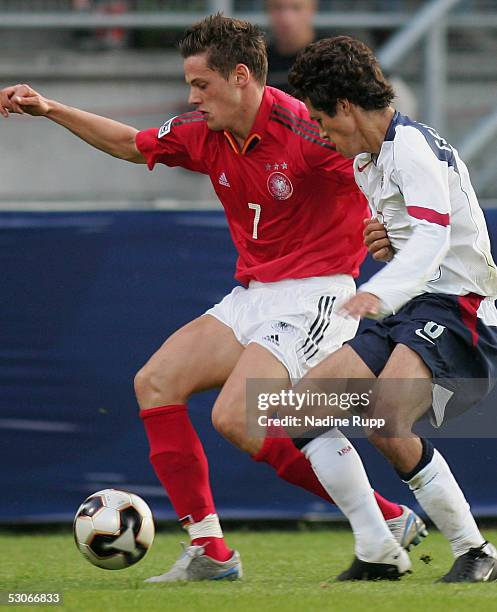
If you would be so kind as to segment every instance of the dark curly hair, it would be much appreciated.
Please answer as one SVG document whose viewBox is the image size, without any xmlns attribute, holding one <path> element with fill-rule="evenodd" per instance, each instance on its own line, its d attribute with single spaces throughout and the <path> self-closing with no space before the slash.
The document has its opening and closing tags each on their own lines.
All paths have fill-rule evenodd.
<svg viewBox="0 0 497 612">
<path fill-rule="evenodd" d="M 225 17 L 221 12 L 208 17 L 188 28 L 179 43 L 180 52 L 183 58 L 208 52 L 208 68 L 218 71 L 226 80 L 233 71 L 238 63 L 246 64 L 258 83 L 265 85 L 268 71 L 267 50 L 265 37 L 261 29 L 251 23 L 237 19 Z"/>
<path fill-rule="evenodd" d="M 307 46 L 299 55 L 289 74 L 289 82 L 295 91 L 295 95 L 303 100 L 309 99 L 316 110 L 324 111 L 331 117 L 335 116 L 337 101 L 344 98 L 366 110 L 377 110 L 387 108 L 394 97 L 394 91 L 384 76 L 377 60 L 370 48 L 362 42 L 347 36 L 338 36 L 320 40 Z"/>
</svg>

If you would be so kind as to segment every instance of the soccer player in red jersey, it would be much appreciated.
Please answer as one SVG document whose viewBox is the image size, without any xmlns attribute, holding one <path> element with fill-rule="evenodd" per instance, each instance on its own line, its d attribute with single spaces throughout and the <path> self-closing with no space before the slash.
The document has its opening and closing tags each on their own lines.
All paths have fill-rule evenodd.
<svg viewBox="0 0 497 612">
<path fill-rule="evenodd" d="M 0 92 L 0 113 L 7 117 L 10 112 L 44 116 L 65 127 L 96 148 L 130 162 L 146 164 L 151 170 L 158 162 L 208 174 L 225 209 L 231 235 L 238 252 L 236 278 L 241 284 L 218 304 L 168 338 L 136 376 L 135 389 L 150 446 L 150 460 L 192 542 L 171 570 L 151 581 L 197 580 L 241 577 L 240 555 L 226 546 L 210 488 L 207 458 L 188 416 L 187 403 L 191 395 L 202 390 L 222 387 L 211 416 L 218 431 L 258 461 L 270 464 L 281 478 L 331 501 L 314 474 L 308 460 L 281 431 L 249 437 L 246 424 L 246 379 L 299 379 L 315 364 L 355 335 L 358 321 L 339 317 L 336 312 L 355 292 L 354 280 L 365 255 L 362 237 L 362 221 L 367 215 L 366 202 L 355 185 L 351 163 L 336 152 L 332 144 L 320 138 L 318 126 L 312 122 L 304 104 L 278 90 L 265 86 L 267 63 L 265 41 L 260 31 L 249 23 L 216 15 L 188 29 L 180 45 L 191 102 L 197 110 L 170 119 L 160 127 L 138 132 L 135 128 L 46 99 L 27 85 L 10 86 Z M 424 533 L 424 525 L 414 513 L 375 494 L 382 513 L 400 545 L 407 546 Z M 355 478 L 363 470 L 360 457 L 340 433 L 324 440 L 331 463 L 353 495 Z"/>
</svg>

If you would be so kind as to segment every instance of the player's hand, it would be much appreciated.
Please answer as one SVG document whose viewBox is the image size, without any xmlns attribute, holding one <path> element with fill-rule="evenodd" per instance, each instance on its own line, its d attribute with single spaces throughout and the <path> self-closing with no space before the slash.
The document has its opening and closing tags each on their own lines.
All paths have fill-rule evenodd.
<svg viewBox="0 0 497 612">
<path fill-rule="evenodd" d="M 391 245 L 385 226 L 376 218 L 371 218 L 364 221 L 365 226 L 363 234 L 364 238 L 364 242 L 368 249 L 374 260 L 384 262 L 390 261 L 394 255 L 394 251 Z"/>
<path fill-rule="evenodd" d="M 381 302 L 379 298 L 375 295 L 367 292 L 363 292 L 356 295 L 343 305 L 339 312 L 343 316 L 347 316 L 355 318 L 374 317 L 379 314 Z"/>
<path fill-rule="evenodd" d="M 5 118 L 9 118 L 9 113 L 26 114 L 37 116 L 42 116 L 47 114 L 50 108 L 49 101 L 29 86 L 24 84 L 19 84 L 14 86 L 8 87 L 0 90 L 0 114 Z"/>
</svg>

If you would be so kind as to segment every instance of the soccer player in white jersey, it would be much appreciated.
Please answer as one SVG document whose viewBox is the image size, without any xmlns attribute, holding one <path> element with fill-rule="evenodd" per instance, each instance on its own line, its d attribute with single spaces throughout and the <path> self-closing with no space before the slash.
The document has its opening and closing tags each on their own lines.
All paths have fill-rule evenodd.
<svg viewBox="0 0 497 612">
<path fill-rule="evenodd" d="M 485 220 L 470 181 L 467 168 L 456 151 L 435 130 L 399 114 L 391 105 L 393 93 L 370 49 L 360 41 L 344 36 L 314 42 L 299 56 L 290 74 L 290 82 L 321 128 L 321 135 L 330 139 L 344 156 L 354 159 L 355 179 L 371 205 L 374 232 L 366 229 L 368 239 L 381 237 L 381 223 L 386 229 L 389 238 L 375 255 L 391 261 L 364 284 L 341 310 L 347 317 L 370 317 L 378 321 L 310 371 L 298 386 L 312 385 L 311 378 L 331 379 L 350 378 L 378 379 L 376 409 L 388 420 L 383 431 L 370 432 L 370 440 L 387 458 L 413 492 L 417 501 L 450 542 L 455 561 L 442 582 L 483 582 L 497 579 L 497 551 L 480 533 L 467 502 L 446 461 L 430 442 L 412 433 L 412 426 L 427 412 L 439 427 L 450 412 L 466 409 L 486 395 L 495 382 L 497 367 L 497 269 L 493 260 Z M 366 476 L 362 495 L 356 480 L 353 493 L 339 484 L 335 475 L 327 466 L 319 438 L 301 444 L 320 479 L 350 520 L 356 536 L 356 557 L 352 566 L 339 577 L 344 580 L 393 576 L 398 573 L 393 566 L 381 561 L 382 538 L 389 539 L 371 499 Z M 431 391 L 433 379 L 442 379 L 449 393 Z M 467 381 L 461 385 L 461 379 L 484 379 L 483 390 Z M 385 392 L 386 379 L 395 381 L 395 394 Z"/>
</svg>

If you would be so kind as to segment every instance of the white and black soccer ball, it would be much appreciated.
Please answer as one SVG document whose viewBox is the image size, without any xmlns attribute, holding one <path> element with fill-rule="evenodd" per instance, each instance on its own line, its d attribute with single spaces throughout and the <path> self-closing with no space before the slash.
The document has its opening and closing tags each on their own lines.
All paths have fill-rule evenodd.
<svg viewBox="0 0 497 612">
<path fill-rule="evenodd" d="M 74 536 L 77 547 L 87 560 L 98 567 L 111 570 L 122 569 L 134 564 L 143 558 L 152 544 L 155 532 L 153 517 L 149 506 L 138 496 L 129 492 L 112 489 L 106 489 L 92 494 L 82 503 L 77 512 L 74 521 Z"/>
</svg>

